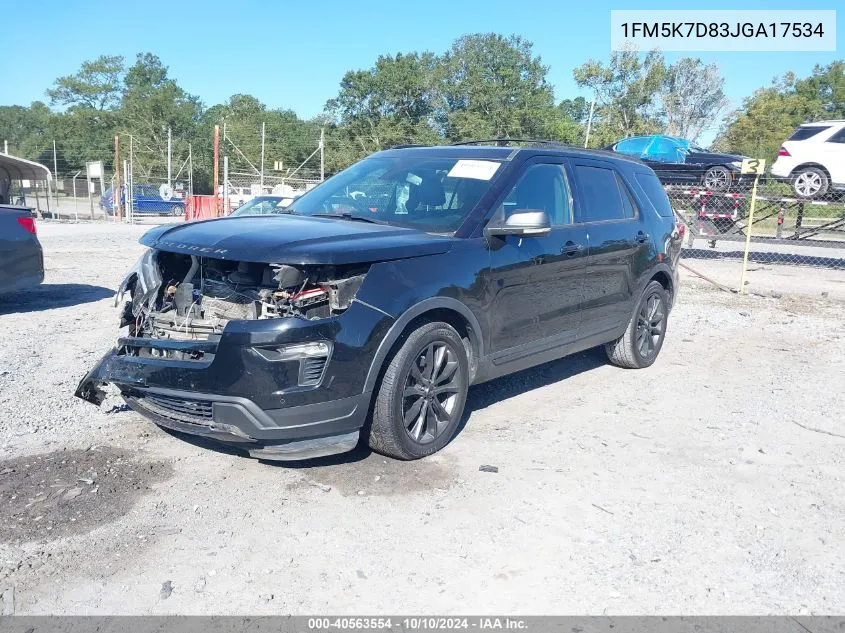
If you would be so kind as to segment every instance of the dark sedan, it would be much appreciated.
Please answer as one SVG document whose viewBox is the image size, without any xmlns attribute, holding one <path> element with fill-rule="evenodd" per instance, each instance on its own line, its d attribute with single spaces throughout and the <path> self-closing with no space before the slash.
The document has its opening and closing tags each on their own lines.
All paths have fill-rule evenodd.
<svg viewBox="0 0 845 633">
<path fill-rule="evenodd" d="M 0 205 L 0 294 L 13 292 L 40 284 L 44 278 L 44 270 L 42 249 L 37 237 L 35 223 L 30 209 L 16 206 Z"/>
<path fill-rule="evenodd" d="M 628 137 L 604 148 L 623 154 L 640 158 L 654 170 L 663 184 L 676 184 L 701 185 L 712 191 L 719 192 L 727 191 L 733 186 L 741 182 L 740 171 L 744 156 L 711 152 L 685 139 L 662 135 Z"/>
</svg>

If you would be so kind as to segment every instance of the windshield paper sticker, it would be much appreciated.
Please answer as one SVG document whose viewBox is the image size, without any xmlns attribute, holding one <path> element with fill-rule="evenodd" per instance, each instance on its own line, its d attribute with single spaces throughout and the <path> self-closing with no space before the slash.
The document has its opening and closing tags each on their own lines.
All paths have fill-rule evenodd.
<svg viewBox="0 0 845 633">
<path fill-rule="evenodd" d="M 482 160 L 458 160 L 448 173 L 446 177 L 459 178 L 464 178 L 488 181 L 493 177 L 500 165 L 498 162 Z"/>
</svg>

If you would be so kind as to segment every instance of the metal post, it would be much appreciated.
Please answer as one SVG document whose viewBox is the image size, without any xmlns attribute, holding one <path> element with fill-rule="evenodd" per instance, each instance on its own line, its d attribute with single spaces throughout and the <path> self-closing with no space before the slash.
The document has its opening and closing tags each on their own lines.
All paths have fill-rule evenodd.
<svg viewBox="0 0 845 633">
<path fill-rule="evenodd" d="M 125 158 L 123 161 L 123 175 L 124 181 L 126 185 L 126 221 L 130 224 L 132 220 L 131 208 L 132 210 L 130 181 L 128 167 L 128 162 Z"/>
<path fill-rule="evenodd" d="M 8 140 L 4 140 L 4 154 L 8 155 Z"/>
<path fill-rule="evenodd" d="M 591 104 L 586 132 L 585 141 L 584 147 L 587 148 L 588 146 L 591 129 L 591 125 L 593 117 L 596 100 L 596 96 L 595 95 Z"/>
<path fill-rule="evenodd" d="M 228 160 L 228 156 L 224 154 L 223 161 L 223 189 L 224 193 L 223 195 L 224 207 L 223 214 L 226 215 L 229 213 L 229 181 Z"/>
<path fill-rule="evenodd" d="M 114 192 L 114 220 L 122 219 L 121 198 L 121 184 L 120 161 L 120 144 L 119 137 L 117 134 L 114 138 L 114 163 L 115 181 L 113 190 Z"/>
<path fill-rule="evenodd" d="M 263 196 L 264 190 L 264 173 L 265 151 L 265 139 L 266 123 L 262 121 L 261 140 L 261 155 L 260 178 L 260 192 Z"/>
<path fill-rule="evenodd" d="M 325 164 L 324 159 L 324 128 L 321 128 L 319 146 L 320 144 L 320 181 L 323 182 L 324 180 L 324 168 Z"/>
<path fill-rule="evenodd" d="M 57 160 L 56 143 L 53 139 L 53 157 L 54 169 L 53 176 L 55 181 L 54 200 L 57 215 L 58 213 L 58 181 Z"/>
<path fill-rule="evenodd" d="M 127 189 L 129 204 L 127 214 L 130 218 L 131 223 L 134 219 L 134 161 L 133 156 L 134 152 L 132 135 L 129 135 L 129 177 L 127 181 Z"/>
<path fill-rule="evenodd" d="M 799 202 L 798 206 L 795 224 L 794 237 L 796 239 L 798 239 L 800 234 L 800 230 L 802 226 L 804 213 L 804 202 Z"/>
<path fill-rule="evenodd" d="M 75 214 L 75 218 L 78 223 L 78 204 L 76 182 L 76 178 L 80 175 L 81 171 L 80 169 L 74 176 L 72 180 L 73 187 L 73 191 Z"/>
<path fill-rule="evenodd" d="M 213 192 L 215 203 L 215 213 L 219 214 L 219 125 L 214 125 L 213 146 Z"/>
<path fill-rule="evenodd" d="M 193 171 L 192 150 L 192 146 L 189 142 L 188 150 L 189 150 L 188 162 L 189 160 L 189 170 L 188 174 L 189 178 L 188 187 L 188 195 L 193 199 Z"/>
<path fill-rule="evenodd" d="M 746 237 L 742 269 L 739 292 L 741 294 L 745 293 L 745 281 L 747 269 L 748 258 L 750 249 L 755 207 L 756 205 L 756 194 L 760 173 L 755 174 L 751 196 L 748 219 L 746 227 Z"/>
<path fill-rule="evenodd" d="M 167 181 L 168 187 L 171 187 L 171 173 L 172 151 L 172 132 L 171 127 L 168 127 L 167 148 Z"/>
</svg>

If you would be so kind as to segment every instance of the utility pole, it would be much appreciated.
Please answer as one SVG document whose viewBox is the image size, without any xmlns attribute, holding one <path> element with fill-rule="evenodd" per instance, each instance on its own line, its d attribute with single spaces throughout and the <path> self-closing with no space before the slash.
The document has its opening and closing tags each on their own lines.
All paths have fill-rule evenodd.
<svg viewBox="0 0 845 633">
<path fill-rule="evenodd" d="M 171 172 L 172 150 L 172 130 L 170 126 L 168 126 L 167 149 L 167 184 L 169 188 L 172 186 L 171 179 Z"/>
<path fill-rule="evenodd" d="M 119 135 L 114 136 L 114 159 L 115 183 L 113 193 L 114 203 L 113 201 L 114 214 L 115 220 L 122 219 L 121 206 L 121 190 L 120 145 Z"/>
<path fill-rule="evenodd" d="M 214 125 L 213 148 L 213 191 L 215 203 L 215 213 L 219 215 L 219 125 Z"/>
<path fill-rule="evenodd" d="M 320 153 L 320 181 L 323 182 L 324 180 L 324 168 L 325 164 L 324 159 L 324 128 L 321 128 L 319 145 Z"/>
<path fill-rule="evenodd" d="M 595 95 L 591 105 L 588 119 L 588 123 L 586 131 L 585 142 L 584 147 L 587 148 L 588 146 L 591 129 L 592 119 L 593 119 L 594 109 L 596 101 L 596 97 Z"/>
<path fill-rule="evenodd" d="M 191 198 L 191 202 L 193 205 L 193 173 L 192 150 L 192 146 L 189 142 L 189 154 L 188 158 L 189 164 L 189 174 L 188 193 Z"/>
<path fill-rule="evenodd" d="M 264 173 L 265 151 L 265 139 L 266 123 L 262 121 L 261 142 L 261 159 L 260 180 L 261 194 L 265 193 L 264 192 L 263 188 L 264 186 Z"/>
</svg>

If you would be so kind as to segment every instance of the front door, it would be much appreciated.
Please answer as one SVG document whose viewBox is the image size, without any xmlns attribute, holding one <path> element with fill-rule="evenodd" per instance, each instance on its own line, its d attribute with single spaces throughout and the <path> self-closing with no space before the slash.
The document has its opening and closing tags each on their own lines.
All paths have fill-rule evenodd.
<svg viewBox="0 0 845 633">
<path fill-rule="evenodd" d="M 563 160 L 550 157 L 528 161 L 516 183 L 494 213 L 504 218 L 516 210 L 533 209 L 546 211 L 552 226 L 551 233 L 540 236 L 502 236 L 488 238 L 491 254 L 490 285 L 494 294 L 492 302 L 490 351 L 503 362 L 565 344 L 574 340 L 580 320 L 582 286 L 587 248 L 586 233 L 582 226 L 574 223 L 573 204 L 571 190 Z"/>
</svg>

